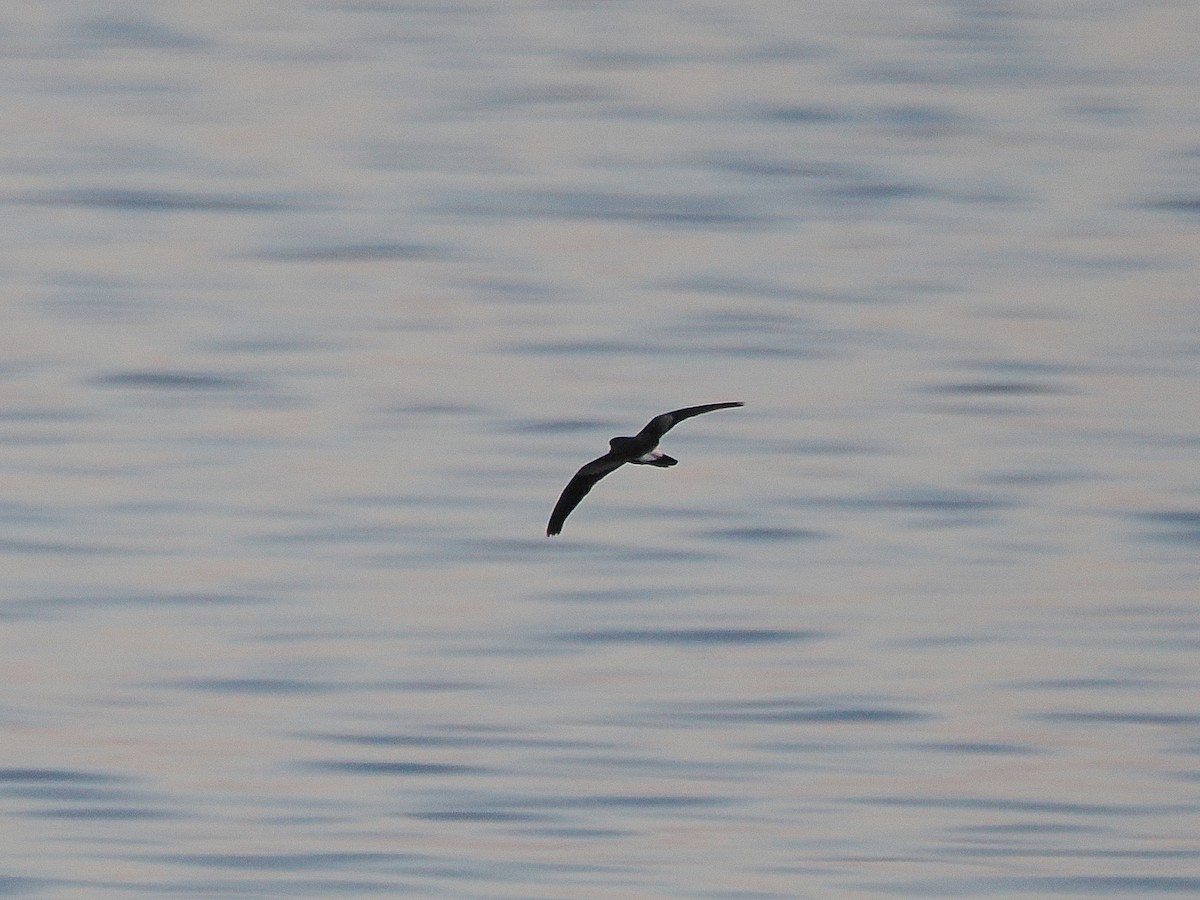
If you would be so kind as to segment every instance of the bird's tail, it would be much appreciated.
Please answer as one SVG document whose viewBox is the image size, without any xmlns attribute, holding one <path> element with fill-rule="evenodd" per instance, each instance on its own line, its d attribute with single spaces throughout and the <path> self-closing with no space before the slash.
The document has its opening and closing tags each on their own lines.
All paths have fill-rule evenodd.
<svg viewBox="0 0 1200 900">
<path fill-rule="evenodd" d="M 676 465 L 679 461 L 674 458 L 664 454 L 651 461 L 646 464 L 658 467 L 668 467 Z"/>
</svg>

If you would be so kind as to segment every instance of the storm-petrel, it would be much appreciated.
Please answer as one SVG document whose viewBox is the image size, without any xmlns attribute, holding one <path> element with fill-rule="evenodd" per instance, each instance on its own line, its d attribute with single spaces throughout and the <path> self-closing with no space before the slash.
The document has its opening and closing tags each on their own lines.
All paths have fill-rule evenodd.
<svg viewBox="0 0 1200 900">
<path fill-rule="evenodd" d="M 547 528 L 547 536 L 559 534 L 566 518 L 599 480 L 626 463 L 664 467 L 676 465 L 678 460 L 656 451 L 659 440 L 675 425 L 687 418 L 725 408 L 744 406 L 743 402 L 724 402 L 680 409 L 655 416 L 635 437 L 619 436 L 609 440 L 610 451 L 580 468 L 563 490 L 552 512 Z"/>
</svg>

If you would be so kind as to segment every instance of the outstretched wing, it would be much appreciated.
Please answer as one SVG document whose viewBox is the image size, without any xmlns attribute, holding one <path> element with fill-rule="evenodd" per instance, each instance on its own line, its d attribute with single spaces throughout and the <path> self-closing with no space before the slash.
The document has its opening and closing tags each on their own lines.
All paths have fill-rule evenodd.
<svg viewBox="0 0 1200 900">
<path fill-rule="evenodd" d="M 625 463 L 626 459 L 614 456 L 611 452 L 584 465 L 572 478 L 562 492 L 552 512 L 547 528 L 547 536 L 559 534 L 565 520 L 598 481 Z"/>
<path fill-rule="evenodd" d="M 651 439 L 656 443 L 668 431 L 681 421 L 694 416 L 725 408 L 745 406 L 743 402 L 725 402 L 685 408 L 661 414 L 652 419 L 636 436 L 640 439 Z"/>
</svg>

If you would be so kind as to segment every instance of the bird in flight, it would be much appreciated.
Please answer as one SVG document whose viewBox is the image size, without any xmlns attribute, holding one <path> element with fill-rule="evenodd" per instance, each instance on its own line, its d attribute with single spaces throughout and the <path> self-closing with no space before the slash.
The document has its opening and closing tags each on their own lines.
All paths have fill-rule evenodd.
<svg viewBox="0 0 1200 900">
<path fill-rule="evenodd" d="M 657 451 L 658 442 L 675 425 L 688 418 L 721 409 L 744 406 L 743 402 L 724 402 L 690 407 L 672 411 L 656 416 L 635 436 L 621 436 L 612 438 L 609 442 L 610 449 L 608 453 L 582 466 L 563 490 L 551 514 L 547 528 L 547 536 L 557 535 L 561 532 L 564 521 L 598 481 L 626 463 L 664 467 L 676 465 L 678 460 Z"/>
</svg>

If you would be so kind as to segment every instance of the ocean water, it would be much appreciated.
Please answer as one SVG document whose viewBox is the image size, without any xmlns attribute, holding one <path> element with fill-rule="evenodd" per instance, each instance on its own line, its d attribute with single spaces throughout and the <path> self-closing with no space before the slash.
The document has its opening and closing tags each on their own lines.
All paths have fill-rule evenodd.
<svg viewBox="0 0 1200 900">
<path fill-rule="evenodd" d="M 0 10 L 0 204 L 0 897 L 918 898 L 1187 896 L 1200 894 L 1200 11 L 1193 3 L 579 2 L 348 2 L 16 2 Z M 543 530 L 557 495 L 576 468 L 663 410 L 728 399 L 747 405 L 685 421 L 663 441 L 676 468 L 625 467 L 597 485 L 553 540 Z"/>
</svg>

